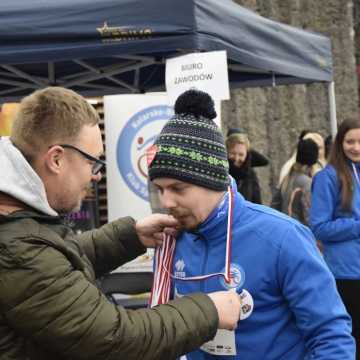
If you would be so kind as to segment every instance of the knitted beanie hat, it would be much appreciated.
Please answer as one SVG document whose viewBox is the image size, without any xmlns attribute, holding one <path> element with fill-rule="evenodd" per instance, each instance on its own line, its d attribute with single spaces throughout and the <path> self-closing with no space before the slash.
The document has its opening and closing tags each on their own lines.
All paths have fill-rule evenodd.
<svg viewBox="0 0 360 360">
<path fill-rule="evenodd" d="M 319 149 L 316 143 L 311 139 L 308 139 L 304 140 L 300 140 L 298 143 L 296 159 L 296 162 L 301 164 L 310 166 L 316 163 L 318 159 Z"/>
<path fill-rule="evenodd" d="M 161 177 L 168 177 L 218 191 L 226 190 L 229 183 L 227 153 L 222 135 L 216 124 L 212 121 L 216 116 L 213 100 L 207 93 L 196 90 L 188 90 L 178 97 L 175 104 L 175 115 L 167 122 L 148 153 L 148 173 L 151 180 Z"/>
</svg>

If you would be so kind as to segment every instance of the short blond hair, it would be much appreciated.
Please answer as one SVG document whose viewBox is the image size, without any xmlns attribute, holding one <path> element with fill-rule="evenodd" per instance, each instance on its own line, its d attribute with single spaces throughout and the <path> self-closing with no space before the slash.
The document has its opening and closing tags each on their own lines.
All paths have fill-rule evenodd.
<svg viewBox="0 0 360 360">
<path fill-rule="evenodd" d="M 45 146 L 49 146 L 56 143 L 63 142 L 70 142 L 75 141 L 81 130 L 84 125 L 95 125 L 99 123 L 99 117 L 96 111 L 82 96 L 71 90 L 60 87 L 47 87 L 36 91 L 22 100 L 13 124 L 11 138 L 12 142 L 26 155 L 33 156 Z"/>
<path fill-rule="evenodd" d="M 228 136 L 225 142 L 228 153 L 229 151 L 233 146 L 237 144 L 241 144 L 245 145 L 247 150 L 251 149 L 250 148 L 250 143 L 247 135 L 243 133 L 235 133 L 229 136 Z"/>
</svg>

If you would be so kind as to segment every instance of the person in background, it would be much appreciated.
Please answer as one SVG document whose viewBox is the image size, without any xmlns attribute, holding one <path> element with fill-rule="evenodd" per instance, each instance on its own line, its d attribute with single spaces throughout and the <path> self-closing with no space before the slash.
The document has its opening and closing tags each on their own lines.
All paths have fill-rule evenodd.
<svg viewBox="0 0 360 360">
<path fill-rule="evenodd" d="M 300 139 L 298 143 L 296 155 L 296 161 L 292 166 L 288 174 L 284 179 L 280 187 L 275 193 L 274 197 L 271 204 L 271 207 L 284 213 L 296 219 L 305 225 L 308 225 L 308 218 L 311 201 L 311 184 L 312 180 L 311 175 L 311 166 L 315 164 L 318 160 L 319 149 L 316 143 L 310 139 Z"/>
<path fill-rule="evenodd" d="M 255 172 L 251 166 L 250 142 L 246 134 L 242 133 L 234 133 L 226 138 L 226 147 L 228 155 L 229 167 L 229 172 L 236 182 L 238 191 L 243 195 L 246 200 L 256 203 L 261 204 L 261 191 L 258 178 Z"/>
<path fill-rule="evenodd" d="M 340 125 L 332 147 L 328 165 L 314 176 L 312 187 L 312 202 L 310 212 L 310 226 L 317 239 L 321 241 L 323 245 L 324 258 L 335 278 L 338 290 L 348 311 L 352 318 L 353 334 L 356 340 L 357 348 L 357 359 L 360 359 L 360 304 L 359 300 L 360 288 L 360 159 L 360 115 L 357 114 L 344 120 Z"/>
<path fill-rule="evenodd" d="M 318 162 L 311 166 L 311 176 L 314 176 L 319 170 L 323 169 L 327 162 L 325 155 L 325 145 L 323 137 L 319 133 L 313 132 L 309 130 L 303 130 L 299 136 L 299 140 L 304 139 L 311 139 L 318 145 L 319 151 Z M 292 166 L 296 160 L 296 149 L 291 157 L 285 163 L 282 167 L 280 171 L 279 180 L 279 187 L 283 180 L 288 174 Z"/>
<path fill-rule="evenodd" d="M 251 147 L 249 151 L 251 156 L 251 161 L 250 163 L 251 167 L 260 167 L 267 166 L 269 163 L 269 159 L 265 156 L 255 149 Z M 240 128 L 229 128 L 226 137 L 228 137 L 234 134 L 243 134 L 248 137 L 247 132 L 244 130 Z"/>
<path fill-rule="evenodd" d="M 101 170 L 105 164 L 100 158 L 104 150 L 100 131 L 98 114 L 86 100 L 71 90 L 58 87 L 49 87 L 35 92 L 22 100 L 13 126 L 11 138 L 5 137 L 0 139 L 0 358 L 16 360 L 66 360 L 173 359 L 182 354 L 195 349 L 215 335 L 217 328 L 233 329 L 238 322 L 240 311 L 240 300 L 236 294 L 229 292 L 218 292 L 207 295 L 201 293 L 190 295 L 154 309 L 127 310 L 110 302 L 97 286 L 96 279 L 145 252 L 146 247 L 153 247 L 161 242 L 167 227 L 174 228 L 180 223 L 171 216 L 158 214 L 136 221 L 130 217 L 121 218 L 92 231 L 76 235 L 62 221 L 62 215 L 80 208 L 81 203 L 91 182 L 101 180 Z"/>
<path fill-rule="evenodd" d="M 268 207 L 245 201 L 229 174 L 226 148 L 220 131 L 212 120 L 216 117 L 213 101 L 209 95 L 201 91 L 191 90 L 179 96 L 175 104 L 175 114 L 165 125 L 154 144 L 155 151 L 149 159 L 149 177 L 159 189 L 162 206 L 179 221 L 182 230 L 177 239 L 165 239 L 165 250 L 175 246 L 174 252 L 169 252 L 163 263 L 157 264 L 155 274 L 171 274 L 172 283 L 168 287 L 174 297 L 181 297 L 198 291 L 207 292 L 229 289 L 239 294 L 242 300 L 240 321 L 235 331 L 219 332 L 213 340 L 205 344 L 198 350 L 186 355 L 188 360 L 227 359 L 266 360 L 353 360 L 355 351 L 354 340 L 351 335 L 350 319 L 336 289 L 335 281 L 316 247 L 314 238 L 310 230 L 296 221 Z"/>
<path fill-rule="evenodd" d="M 314 132 L 310 132 L 304 136 L 304 140 L 309 139 L 313 140 L 317 145 L 319 150 L 319 154 L 317 162 L 311 167 L 311 176 L 314 176 L 315 174 L 326 166 L 327 162 L 325 154 L 325 142 L 323 136 L 318 133 Z"/>
</svg>

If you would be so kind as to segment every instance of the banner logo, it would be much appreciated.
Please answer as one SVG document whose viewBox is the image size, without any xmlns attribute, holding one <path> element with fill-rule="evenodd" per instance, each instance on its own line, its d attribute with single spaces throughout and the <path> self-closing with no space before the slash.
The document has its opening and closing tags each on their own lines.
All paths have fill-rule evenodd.
<svg viewBox="0 0 360 360">
<path fill-rule="evenodd" d="M 151 37 L 154 31 L 150 28 L 142 28 L 118 26 L 108 26 L 107 22 L 105 21 L 102 27 L 96 28 L 104 42 L 126 41 L 133 40 L 146 39 Z"/>
<path fill-rule="evenodd" d="M 147 151 L 153 144 L 157 136 L 167 121 L 174 113 L 173 108 L 167 105 L 156 105 L 144 109 L 134 114 L 127 122 L 119 136 L 116 149 L 116 158 L 119 171 L 123 179 L 131 191 L 144 200 L 148 202 L 147 169 Z"/>
<path fill-rule="evenodd" d="M 231 289 L 233 288 L 240 289 L 244 283 L 245 281 L 245 273 L 242 267 L 236 264 L 232 263 L 231 262 L 230 269 L 230 276 L 231 278 L 230 283 L 227 283 L 223 277 L 220 278 L 220 281 L 223 287 L 227 289 Z M 225 273 L 225 268 L 221 271 Z"/>
</svg>

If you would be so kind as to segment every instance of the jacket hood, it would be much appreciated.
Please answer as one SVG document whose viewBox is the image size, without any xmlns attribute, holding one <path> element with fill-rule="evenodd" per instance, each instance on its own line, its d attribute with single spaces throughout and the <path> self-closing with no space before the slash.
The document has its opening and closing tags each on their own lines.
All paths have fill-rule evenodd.
<svg viewBox="0 0 360 360">
<path fill-rule="evenodd" d="M 26 160 L 22 154 L 12 143 L 9 137 L 0 137 L 0 191 L 20 201 L 34 209 L 44 214 L 52 216 L 58 216 L 57 212 L 51 208 L 47 200 L 44 184 L 41 179 Z"/>
</svg>

